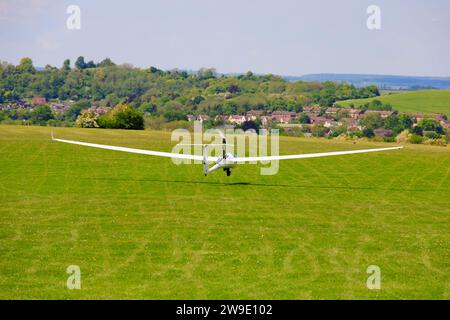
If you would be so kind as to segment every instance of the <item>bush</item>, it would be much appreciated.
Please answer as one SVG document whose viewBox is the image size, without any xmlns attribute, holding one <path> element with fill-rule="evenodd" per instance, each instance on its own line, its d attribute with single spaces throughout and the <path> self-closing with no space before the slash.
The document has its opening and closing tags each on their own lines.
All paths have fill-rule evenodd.
<svg viewBox="0 0 450 320">
<path fill-rule="evenodd" d="M 374 131 L 370 128 L 364 128 L 362 131 L 362 136 L 364 137 L 371 138 L 375 136 Z"/>
<path fill-rule="evenodd" d="M 419 135 L 415 134 L 412 134 L 409 139 L 409 142 L 413 144 L 421 144 L 423 141 L 423 137 Z"/>
<path fill-rule="evenodd" d="M 312 128 L 312 135 L 316 137 L 323 137 L 327 134 L 328 130 L 324 125 L 320 124 L 318 125 L 314 125 Z"/>
<path fill-rule="evenodd" d="M 330 133 L 330 137 L 337 137 L 341 135 L 346 134 L 347 131 L 347 127 L 345 126 L 340 126 L 338 127 L 333 129 L 331 135 Z"/>
<path fill-rule="evenodd" d="M 411 129 L 411 133 L 417 135 L 421 135 L 419 136 L 423 135 L 423 128 L 421 126 L 417 125 L 415 126 Z"/>
<path fill-rule="evenodd" d="M 99 127 L 98 120 L 98 116 L 95 112 L 87 110 L 83 110 L 76 120 L 76 126 L 82 128 L 97 128 Z"/>
<path fill-rule="evenodd" d="M 385 142 L 396 142 L 396 138 L 392 136 L 393 137 L 384 137 L 383 140 Z"/>
<path fill-rule="evenodd" d="M 447 144 L 447 142 L 445 138 L 439 138 L 437 139 L 425 139 L 423 143 L 428 145 L 439 146 L 446 146 Z"/>
<path fill-rule="evenodd" d="M 405 143 L 409 141 L 410 135 L 409 130 L 403 130 L 402 132 L 397 135 L 396 140 L 397 143 Z"/>
<path fill-rule="evenodd" d="M 363 136 L 362 131 L 356 130 L 358 131 L 353 131 L 348 134 L 351 138 L 361 138 Z"/>
<path fill-rule="evenodd" d="M 131 106 L 126 104 L 118 104 L 113 108 L 103 115 L 98 118 L 98 122 L 99 126 L 103 128 L 122 129 L 127 129 L 144 130 L 144 119 L 142 113 L 137 110 Z"/>
<path fill-rule="evenodd" d="M 434 131 L 424 131 L 423 133 L 424 137 L 428 138 L 429 139 L 437 139 L 439 136 L 439 134 Z"/>
<path fill-rule="evenodd" d="M 304 136 L 303 130 L 301 128 L 297 127 L 292 127 L 294 128 L 285 128 L 285 133 L 287 136 L 302 137 Z"/>
<path fill-rule="evenodd" d="M 51 119 L 47 121 L 47 126 L 58 127 L 60 127 L 67 126 L 67 122 L 66 122 L 59 120 L 55 119 Z"/>
</svg>

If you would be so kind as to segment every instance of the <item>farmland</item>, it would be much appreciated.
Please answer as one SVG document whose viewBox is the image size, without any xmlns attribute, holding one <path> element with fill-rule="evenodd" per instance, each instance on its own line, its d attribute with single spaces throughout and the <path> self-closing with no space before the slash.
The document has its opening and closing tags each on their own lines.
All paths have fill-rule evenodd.
<svg viewBox="0 0 450 320">
<path fill-rule="evenodd" d="M 373 98 L 365 99 L 359 99 L 340 101 L 337 103 L 343 106 L 349 106 L 352 104 L 357 107 L 366 103 L 374 99 L 380 100 L 384 103 L 390 103 L 395 110 L 406 112 L 429 113 L 441 113 L 450 116 L 450 90 L 419 90 L 421 91 L 405 92 L 385 95 Z"/>
<path fill-rule="evenodd" d="M 261 176 L 257 165 L 241 165 L 228 177 L 220 171 L 203 178 L 200 165 L 174 165 L 170 160 L 57 143 L 50 140 L 50 128 L 2 125 L 0 129 L 0 299 L 106 299 L 110 298 L 159 299 L 450 299 L 450 234 L 450 150 L 445 147 L 410 145 L 399 151 L 280 162 L 280 172 L 273 176 Z M 170 133 L 154 131 L 131 131 L 95 129 L 56 128 L 53 133 L 60 138 L 163 151 L 171 151 Z M 280 154 L 320 152 L 390 146 L 384 143 L 343 141 L 308 138 L 280 137 Z M 368 265 L 378 265 L 382 273 L 382 290 L 368 290 L 366 285 Z M 68 290 L 66 268 L 70 265 L 80 265 L 82 290 Z M 400 98 L 400 94 L 381 98 Z"/>
</svg>

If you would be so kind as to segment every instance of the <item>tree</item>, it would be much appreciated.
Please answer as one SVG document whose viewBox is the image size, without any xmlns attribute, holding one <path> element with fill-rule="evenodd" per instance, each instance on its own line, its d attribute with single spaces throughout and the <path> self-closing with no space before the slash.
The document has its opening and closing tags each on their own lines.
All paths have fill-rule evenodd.
<svg viewBox="0 0 450 320">
<path fill-rule="evenodd" d="M 444 130 L 441 124 L 437 121 L 433 119 L 427 118 L 420 120 L 417 126 L 421 128 L 422 128 L 423 131 L 434 131 L 439 134 L 444 134 Z"/>
<path fill-rule="evenodd" d="M 95 68 L 96 66 L 96 65 L 92 60 L 88 62 L 85 67 L 88 68 Z"/>
<path fill-rule="evenodd" d="M 415 135 L 422 136 L 423 134 L 423 128 L 421 126 L 417 125 L 415 126 L 411 129 L 411 133 Z"/>
<path fill-rule="evenodd" d="M 40 105 L 42 106 L 37 106 L 31 113 L 31 119 L 34 124 L 42 125 L 46 124 L 48 120 L 53 119 L 54 117 L 51 110 L 49 106 L 45 105 Z"/>
<path fill-rule="evenodd" d="M 106 128 L 121 129 L 133 129 L 140 130 L 144 129 L 144 119 L 142 113 L 137 110 L 128 104 L 119 104 L 113 108 L 103 115 L 99 117 L 98 122 L 100 127 Z"/>
<path fill-rule="evenodd" d="M 244 132 L 245 131 L 252 129 L 256 131 L 257 133 L 260 128 L 261 124 L 258 120 L 258 122 L 251 120 L 250 120 L 242 123 L 241 128 Z"/>
<path fill-rule="evenodd" d="M 89 108 L 91 106 L 90 102 L 85 99 L 83 99 L 79 101 L 71 106 L 70 107 L 66 112 L 65 115 L 66 119 L 70 121 L 75 121 L 79 115 L 80 115 L 82 110 Z"/>
<path fill-rule="evenodd" d="M 213 68 L 201 68 L 198 72 L 197 74 L 199 79 L 204 80 L 206 80 L 211 79 L 216 77 L 216 70 Z"/>
<path fill-rule="evenodd" d="M 150 102 L 144 102 L 139 106 L 139 110 L 143 113 L 155 113 L 157 109 L 157 107 L 153 104 Z"/>
<path fill-rule="evenodd" d="M 97 67 L 111 67 L 117 65 L 109 58 L 107 58 L 103 60 L 99 63 L 98 63 Z"/>
<path fill-rule="evenodd" d="M 98 120 L 98 114 L 90 110 L 83 110 L 76 120 L 76 126 L 82 128 L 97 128 L 99 127 Z"/>
<path fill-rule="evenodd" d="M 21 59 L 19 64 L 16 68 L 16 70 L 22 73 L 30 73 L 32 74 L 36 72 L 36 70 L 33 65 L 32 59 L 27 57 L 25 57 Z"/>
<path fill-rule="evenodd" d="M 298 118 L 299 123 L 304 124 L 308 124 L 310 123 L 310 119 L 308 115 L 303 113 L 302 113 L 299 118 L 299 120 Z"/>
<path fill-rule="evenodd" d="M 231 84 L 227 89 L 227 91 L 233 94 L 235 94 L 239 92 L 240 90 L 239 86 L 236 84 Z"/>
<path fill-rule="evenodd" d="M 70 65 L 70 61 L 71 60 L 68 59 L 64 60 L 62 68 L 62 71 L 66 72 L 70 72 L 71 68 Z"/>
<path fill-rule="evenodd" d="M 75 67 L 80 70 L 85 69 L 86 67 L 86 62 L 85 64 L 84 58 L 83 56 L 79 56 L 76 61 L 75 63 Z"/>
<path fill-rule="evenodd" d="M 153 73 L 151 74 L 156 74 L 163 75 L 164 73 L 163 71 L 153 66 L 150 66 L 148 70 L 148 72 Z"/>
<path fill-rule="evenodd" d="M 371 112 L 369 112 L 361 119 L 359 123 L 364 127 L 365 127 L 372 130 L 379 128 L 381 128 L 383 125 L 383 121 L 379 113 Z"/>
<path fill-rule="evenodd" d="M 166 120 L 170 122 L 171 121 L 175 121 L 184 120 L 186 119 L 186 115 L 184 112 L 175 110 L 168 110 L 163 115 Z"/>
<path fill-rule="evenodd" d="M 414 122 L 411 116 L 410 116 L 406 114 L 400 114 L 398 117 L 399 122 L 400 126 L 404 128 L 405 129 L 409 129 L 413 126 Z"/>
<path fill-rule="evenodd" d="M 359 90 L 359 97 L 357 98 L 368 98 L 373 97 L 380 96 L 380 93 L 378 89 L 375 85 L 369 85 L 371 86 L 364 87 Z"/>
</svg>

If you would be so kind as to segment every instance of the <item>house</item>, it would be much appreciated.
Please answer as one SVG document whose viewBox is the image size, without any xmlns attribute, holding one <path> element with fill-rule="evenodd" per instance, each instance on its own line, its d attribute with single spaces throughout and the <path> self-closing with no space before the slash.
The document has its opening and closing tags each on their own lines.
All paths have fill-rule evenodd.
<svg viewBox="0 0 450 320">
<path fill-rule="evenodd" d="M 195 121 L 195 116 L 190 114 L 186 116 L 187 120 L 187 121 L 191 122 Z"/>
<path fill-rule="evenodd" d="M 439 114 L 435 114 L 434 117 L 434 119 L 440 122 L 448 120 L 447 119 L 447 117 L 445 115 Z"/>
<path fill-rule="evenodd" d="M 361 131 L 360 127 L 356 126 L 350 126 L 348 127 L 347 128 L 347 132 L 350 132 Z"/>
<path fill-rule="evenodd" d="M 284 111 L 277 111 L 272 113 L 272 116 L 282 116 L 294 118 L 297 116 L 296 112 Z"/>
<path fill-rule="evenodd" d="M 349 112 L 349 116 L 354 119 L 358 119 L 362 117 L 363 114 L 364 116 L 364 110 L 356 109 L 351 109 L 347 112 Z"/>
<path fill-rule="evenodd" d="M 251 118 L 244 115 L 230 115 L 227 119 L 226 117 L 227 122 L 231 123 L 240 124 L 241 124 L 247 121 L 251 120 Z"/>
<path fill-rule="evenodd" d="M 279 115 L 272 115 L 272 121 L 279 122 L 277 123 L 287 124 L 291 122 L 292 120 L 293 119 L 289 116 Z"/>
<path fill-rule="evenodd" d="M 416 123 L 417 122 L 418 122 L 427 117 L 427 115 L 422 113 L 415 113 L 413 114 L 412 115 L 412 116 Z"/>
<path fill-rule="evenodd" d="M 209 116 L 204 114 L 201 115 L 200 114 L 197 118 L 197 121 L 202 122 L 209 120 Z"/>
<path fill-rule="evenodd" d="M 338 121 L 338 125 L 342 126 L 343 125 L 349 126 L 353 126 L 357 125 L 357 120 L 353 118 L 342 118 Z"/>
<path fill-rule="evenodd" d="M 35 106 L 42 105 L 46 104 L 47 101 L 46 98 L 42 97 L 33 97 L 32 100 L 32 105 Z"/>
<path fill-rule="evenodd" d="M 303 107 L 303 112 L 308 113 L 319 114 L 321 110 L 321 107 L 319 106 L 307 106 Z"/>
<path fill-rule="evenodd" d="M 249 118 L 254 121 L 258 119 L 263 115 L 264 111 L 262 110 L 252 110 L 246 113 L 248 119 Z"/>
<path fill-rule="evenodd" d="M 66 103 L 52 103 L 51 102 L 50 107 L 52 110 L 64 113 L 65 112 L 70 109 L 70 105 Z"/>
<path fill-rule="evenodd" d="M 272 117 L 270 116 L 261 116 L 261 122 L 263 126 L 267 126 L 268 124 L 272 122 Z"/>
<path fill-rule="evenodd" d="M 325 125 L 325 124 L 328 119 L 324 118 L 325 117 L 311 116 L 310 119 L 310 123 L 314 125 L 316 125 L 320 124 Z"/>
<path fill-rule="evenodd" d="M 271 116 L 272 120 L 273 121 L 284 124 L 287 124 L 297 117 L 297 115 L 295 112 L 281 111 L 276 111 L 278 112 L 273 112 Z"/>
<path fill-rule="evenodd" d="M 450 133 L 450 121 L 448 120 L 444 120 L 440 122 L 441 124 L 444 128 L 445 129 Z"/>
<path fill-rule="evenodd" d="M 332 119 L 326 119 L 325 123 L 324 124 L 325 127 L 328 128 L 336 127 L 338 126 L 338 122 Z"/>
<path fill-rule="evenodd" d="M 348 130 L 351 131 L 357 131 L 362 130 L 362 126 L 359 125 L 357 120 L 353 118 L 341 118 L 338 122 L 338 126 L 347 126 Z"/>
<path fill-rule="evenodd" d="M 325 114 L 330 115 L 336 115 L 339 110 L 341 110 L 341 108 L 330 107 L 325 110 Z"/>
<path fill-rule="evenodd" d="M 377 111 L 383 119 L 388 118 L 390 116 L 397 114 L 397 112 L 395 111 Z"/>
<path fill-rule="evenodd" d="M 89 111 L 91 111 L 99 115 L 102 115 L 106 113 L 106 112 L 110 109 L 106 107 L 102 107 L 97 105 L 92 105 L 89 109 Z"/>
<path fill-rule="evenodd" d="M 226 122 L 228 117 L 223 115 L 216 115 L 214 119 L 215 122 Z"/>
</svg>

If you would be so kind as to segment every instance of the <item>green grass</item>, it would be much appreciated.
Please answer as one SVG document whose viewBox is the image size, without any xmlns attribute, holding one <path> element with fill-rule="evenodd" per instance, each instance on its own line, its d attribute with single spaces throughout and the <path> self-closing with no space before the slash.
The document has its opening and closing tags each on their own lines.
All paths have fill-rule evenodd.
<svg viewBox="0 0 450 320">
<path fill-rule="evenodd" d="M 340 101 L 338 103 L 343 106 L 349 106 L 353 103 L 355 106 L 359 106 L 374 99 L 377 99 L 385 103 L 390 103 L 395 110 L 405 112 L 436 113 L 445 114 L 450 117 L 450 90 L 419 90 L 421 91 L 405 92 L 400 93 L 383 95 L 375 98 Z"/>
<path fill-rule="evenodd" d="M 79 299 L 83 298 L 212 299 L 392 299 L 418 298 L 449 299 L 450 269 L 450 152 L 447 147 L 409 146 L 400 151 L 280 162 L 279 175 L 261 176 L 257 165 L 241 165 L 228 179 L 222 171 L 203 178 L 200 165 L 175 166 L 170 160 L 59 143 L 50 141 L 50 128 L 0 126 L 0 299 Z M 162 132 L 59 128 L 54 134 L 62 138 L 167 151 L 171 151 L 170 134 Z M 300 153 L 388 146 L 384 144 L 281 137 L 281 153 Z M 380 266 L 382 274 L 382 289 L 373 291 L 366 289 L 366 268 L 373 264 Z M 66 289 L 66 267 L 73 264 L 81 267 L 82 290 Z"/>
</svg>

